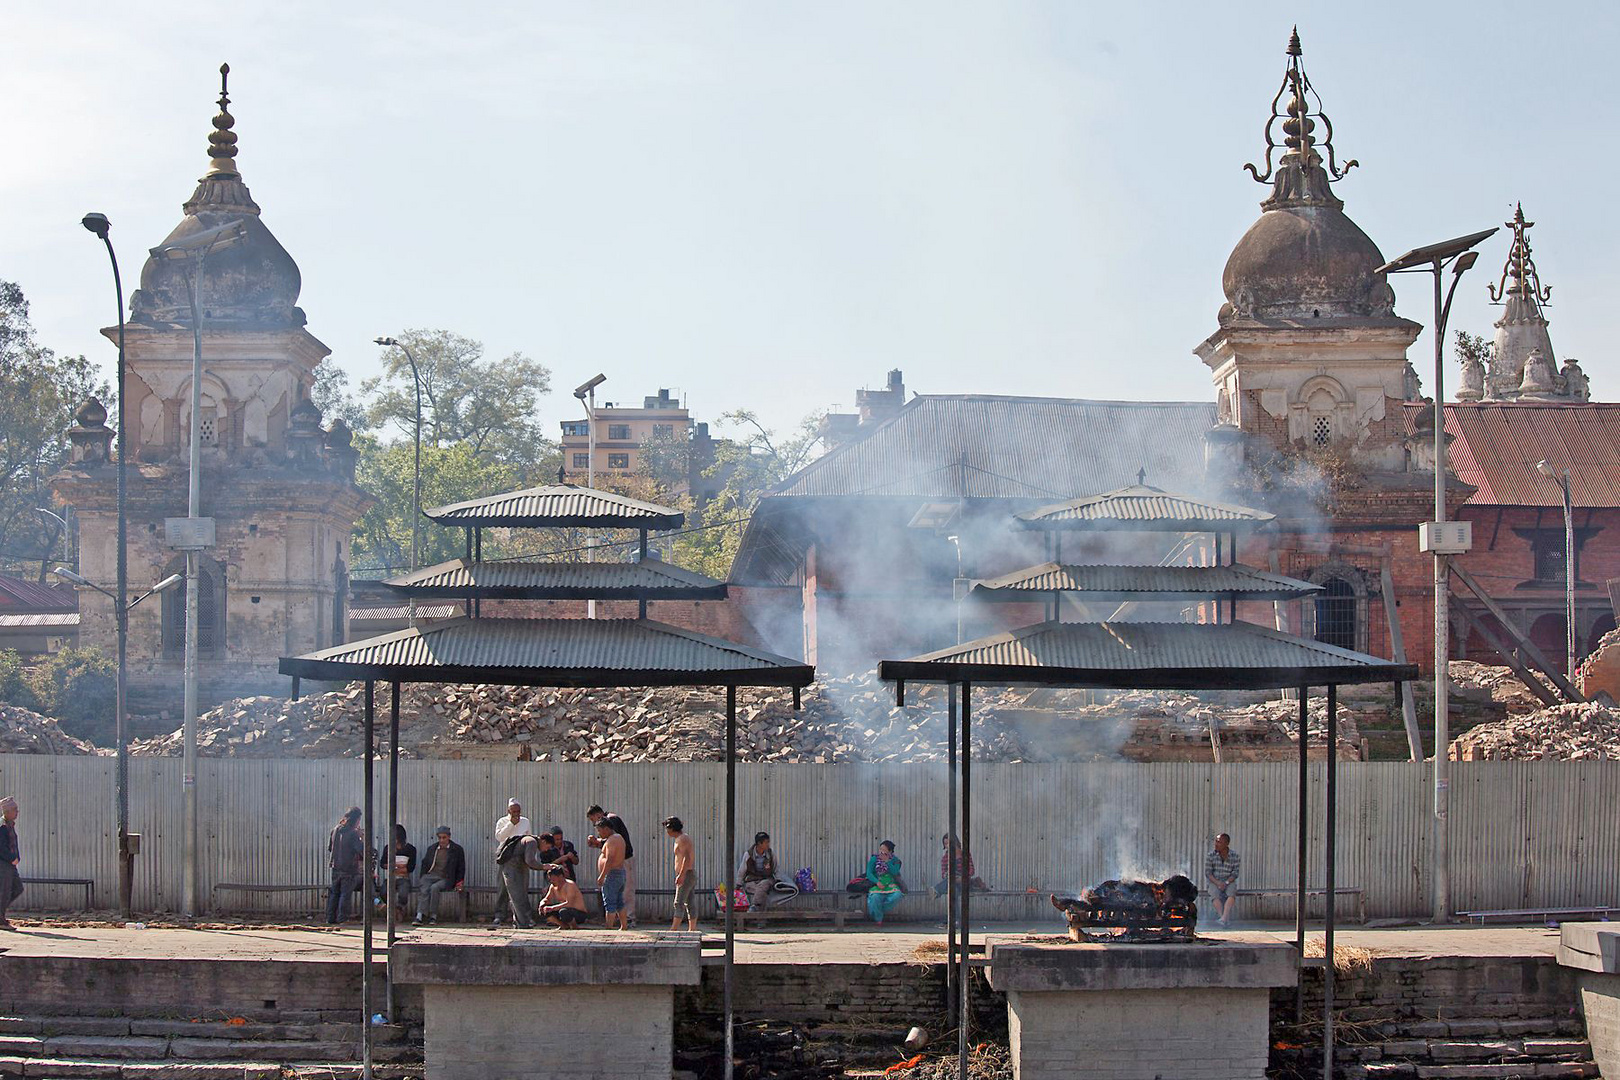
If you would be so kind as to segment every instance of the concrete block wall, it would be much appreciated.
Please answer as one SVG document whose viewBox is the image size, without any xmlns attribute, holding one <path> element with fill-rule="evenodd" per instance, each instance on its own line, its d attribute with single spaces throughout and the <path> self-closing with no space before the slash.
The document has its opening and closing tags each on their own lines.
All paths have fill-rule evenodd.
<svg viewBox="0 0 1620 1080">
<path fill-rule="evenodd" d="M 1550 956 L 1515 957 L 1376 957 L 1369 968 L 1352 974 L 1340 974 L 1335 983 L 1336 1012 L 1345 1020 L 1413 1018 L 1444 1019 L 1495 1017 L 1533 1019 L 1569 1016 L 1579 1002 L 1578 972 L 1561 966 Z M 1320 1009 L 1323 971 L 1313 967 L 1303 973 L 1308 1008 Z M 1281 1016 L 1293 1013 L 1294 989 L 1281 987 L 1276 993 Z"/>
<path fill-rule="evenodd" d="M 1580 1003 L 1593 1056 L 1602 1075 L 1620 1076 L 1620 975 L 1592 972 L 1579 972 Z"/>
<path fill-rule="evenodd" d="M 1079 1075 L 1101 1080 L 1262 1080 L 1269 1046 L 1269 993 L 1264 989 L 1216 988 L 1103 992 L 1009 992 L 1009 1031 L 1016 1080 L 1042 1080 Z"/>
<path fill-rule="evenodd" d="M 423 988 L 426 1019 L 427 1075 L 437 1080 L 552 1080 L 569 1077 L 634 1080 L 655 1080 L 671 1076 L 673 1053 L 672 995 L 670 986 L 570 986 L 550 987 L 429 985 Z"/>
</svg>

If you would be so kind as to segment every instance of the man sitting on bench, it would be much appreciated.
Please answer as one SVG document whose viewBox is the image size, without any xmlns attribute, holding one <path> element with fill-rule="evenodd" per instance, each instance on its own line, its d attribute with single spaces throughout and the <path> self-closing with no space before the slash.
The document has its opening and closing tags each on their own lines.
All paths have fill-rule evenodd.
<svg viewBox="0 0 1620 1080">
<path fill-rule="evenodd" d="M 579 928 L 587 915 L 587 907 L 583 895 L 575 882 L 568 877 L 565 867 L 553 864 L 546 871 L 549 887 L 541 902 L 540 913 L 545 922 L 553 926 L 568 929 Z"/>
<path fill-rule="evenodd" d="M 1236 886 L 1241 866 L 1241 859 L 1238 853 L 1230 849 L 1230 836 L 1222 832 L 1215 838 L 1214 848 L 1206 857 L 1205 867 L 1206 879 L 1212 894 L 1217 922 L 1223 927 L 1229 926 L 1236 899 Z"/>
<path fill-rule="evenodd" d="M 462 891 L 464 887 L 465 869 L 465 856 L 462 847 L 451 840 L 451 829 L 442 825 L 436 831 L 437 843 L 428 849 L 422 860 L 422 869 L 419 883 L 416 915 L 413 924 L 420 925 L 425 921 L 437 922 L 438 899 L 441 891 Z"/>
</svg>

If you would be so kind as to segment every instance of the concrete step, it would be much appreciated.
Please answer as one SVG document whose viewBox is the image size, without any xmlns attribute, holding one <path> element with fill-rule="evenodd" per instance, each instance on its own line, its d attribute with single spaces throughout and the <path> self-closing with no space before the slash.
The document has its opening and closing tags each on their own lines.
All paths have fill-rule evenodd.
<svg viewBox="0 0 1620 1080">
<path fill-rule="evenodd" d="M 257 1061 L 320 1065 L 358 1061 L 362 1054 L 357 1036 L 339 1041 L 157 1038 L 151 1037 L 0 1035 L 0 1057 L 22 1059 L 83 1060 L 88 1061 L 127 1060 L 193 1062 Z M 421 1060 L 421 1049 L 407 1042 L 373 1044 L 373 1061 L 393 1063 L 413 1063 Z"/>
<path fill-rule="evenodd" d="M 134 1019 L 126 1020 L 101 1017 L 52 1016 L 0 1016 L 0 1038 L 12 1036 L 125 1038 L 136 1037 L 200 1040 L 259 1041 L 323 1043 L 341 1043 L 359 1040 L 359 1024 L 309 1023 L 292 1024 L 164 1019 L 158 1020 Z M 420 1032 L 403 1025 L 373 1025 L 374 1045 L 400 1045 L 420 1037 Z"/>
<path fill-rule="evenodd" d="M 219 1080 L 283 1080 L 288 1076 L 312 1080 L 358 1080 L 363 1070 L 358 1063 L 322 1064 L 293 1064 L 259 1061 L 209 1062 L 151 1061 L 105 1061 L 57 1058 L 28 1058 L 0 1056 L 0 1076 L 8 1080 L 23 1078 L 30 1080 Z M 372 1072 L 376 1080 L 422 1080 L 425 1071 L 420 1064 L 377 1064 Z"/>
<path fill-rule="evenodd" d="M 1571 1016 L 1542 1017 L 1429 1019 L 1401 1019 L 1389 1020 L 1377 1025 L 1376 1030 L 1387 1041 L 1457 1038 L 1552 1038 L 1560 1036 L 1578 1036 L 1584 1034 L 1579 1019 Z"/>
<path fill-rule="evenodd" d="M 1591 1061 L 1526 1062 L 1512 1063 L 1479 1063 L 1436 1065 L 1423 1065 L 1410 1062 L 1373 1062 L 1348 1067 L 1344 1074 L 1352 1080 L 1520 1080 L 1525 1077 L 1540 1080 L 1583 1080 L 1599 1077 L 1597 1066 Z"/>
</svg>

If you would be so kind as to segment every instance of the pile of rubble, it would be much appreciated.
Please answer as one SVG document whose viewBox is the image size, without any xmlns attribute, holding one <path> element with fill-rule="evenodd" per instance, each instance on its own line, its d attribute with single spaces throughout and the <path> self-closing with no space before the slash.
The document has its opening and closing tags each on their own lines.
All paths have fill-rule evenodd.
<svg viewBox="0 0 1620 1080">
<path fill-rule="evenodd" d="M 1605 692 L 1612 700 L 1620 701 L 1620 630 L 1614 630 L 1604 635 L 1593 650 L 1579 665 L 1577 673 L 1577 685 L 1589 699 Z"/>
<path fill-rule="evenodd" d="M 1610 705 L 1594 702 L 1561 705 L 1473 728 L 1459 736 L 1450 744 L 1449 757 L 1453 760 L 1620 760 L 1620 713 Z"/>
<path fill-rule="evenodd" d="M 0 753 L 44 754 L 53 755 L 89 755 L 99 753 L 93 745 L 75 738 L 62 731 L 58 721 L 21 707 L 0 703 Z"/>
<path fill-rule="evenodd" d="M 526 688 L 489 685 L 421 685 L 403 687 L 400 710 L 400 747 L 404 757 L 617 762 L 719 760 L 724 746 L 724 695 L 722 690 L 678 688 L 599 690 Z M 1212 729 L 1225 761 L 1288 759 L 1297 754 L 1297 703 L 1253 695 L 1012 689 L 976 692 L 973 717 L 975 761 L 1212 760 Z M 738 692 L 738 756 L 742 761 L 816 763 L 940 762 L 946 759 L 945 691 L 938 687 L 909 687 L 906 706 L 894 705 L 893 689 L 868 676 L 819 682 L 803 691 L 801 710 L 794 711 L 790 689 L 743 689 Z M 203 756 L 355 757 L 363 745 L 364 690 L 356 685 L 291 702 L 269 697 L 234 699 L 198 718 L 198 747 Z M 133 744 L 133 754 L 180 755 L 183 735 L 177 730 Z M 1348 704 L 1341 712 L 1339 756 L 1360 757 L 1356 710 Z M 385 751 L 390 700 L 385 686 L 376 697 L 377 751 Z M 1313 703 L 1310 728 L 1314 743 L 1323 740 L 1323 702 Z"/>
<path fill-rule="evenodd" d="M 1502 708 L 1507 716 L 1539 711 L 1544 705 L 1509 667 L 1462 660 L 1454 660 L 1447 663 L 1455 701 L 1453 711 L 1466 707 L 1469 703 L 1489 701 Z"/>
</svg>

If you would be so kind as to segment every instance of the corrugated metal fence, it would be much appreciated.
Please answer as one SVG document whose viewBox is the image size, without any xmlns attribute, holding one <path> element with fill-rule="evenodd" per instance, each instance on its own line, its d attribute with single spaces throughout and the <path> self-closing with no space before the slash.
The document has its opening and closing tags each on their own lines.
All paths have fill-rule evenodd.
<svg viewBox="0 0 1620 1080">
<path fill-rule="evenodd" d="M 976 764 L 972 844 L 980 875 L 997 889 L 1067 890 L 1124 873 L 1197 872 L 1213 832 L 1231 832 L 1250 886 L 1288 886 L 1293 880 L 1297 766 L 1290 764 Z M 678 814 L 696 841 L 705 884 L 722 877 L 723 768 L 717 763 L 608 765 L 447 760 L 400 763 L 400 818 L 419 847 L 444 823 L 467 849 L 470 883 L 494 885 L 491 829 L 509 797 L 518 797 L 537 826 L 559 823 L 583 851 L 584 809 L 595 801 L 623 814 L 632 827 L 641 887 L 667 886 L 671 860 L 657 821 Z M 1620 902 L 1620 833 L 1609 816 L 1620 803 L 1620 765 L 1599 762 L 1455 763 L 1452 772 L 1453 895 L 1458 909 Z M 943 765 L 746 765 L 739 768 L 739 836 L 767 830 L 785 867 L 812 866 L 823 888 L 841 888 L 880 839 L 896 841 L 913 889 L 936 881 L 945 813 Z M 201 897 L 217 882 L 295 884 L 325 881 L 324 837 L 343 808 L 360 801 L 361 769 L 358 760 L 203 760 L 198 780 L 202 824 Z M 1397 762 L 1341 765 L 1339 882 L 1363 888 L 1373 916 L 1426 914 L 1431 787 L 1427 768 Z M 93 877 L 103 907 L 116 897 L 112 758 L 0 755 L 0 791 L 20 798 L 24 876 Z M 182 876 L 182 767 L 178 759 L 138 758 L 131 761 L 132 827 L 145 835 L 137 866 L 137 906 L 148 911 L 178 906 Z M 1312 765 L 1312 884 L 1321 884 L 1323 765 Z M 40 885 L 27 893 L 25 906 L 69 906 L 73 892 Z M 378 764 L 376 814 L 386 822 L 386 770 Z M 264 899 L 222 894 L 221 907 L 268 907 Z M 311 897 L 280 897 L 283 908 L 308 910 Z"/>
</svg>

